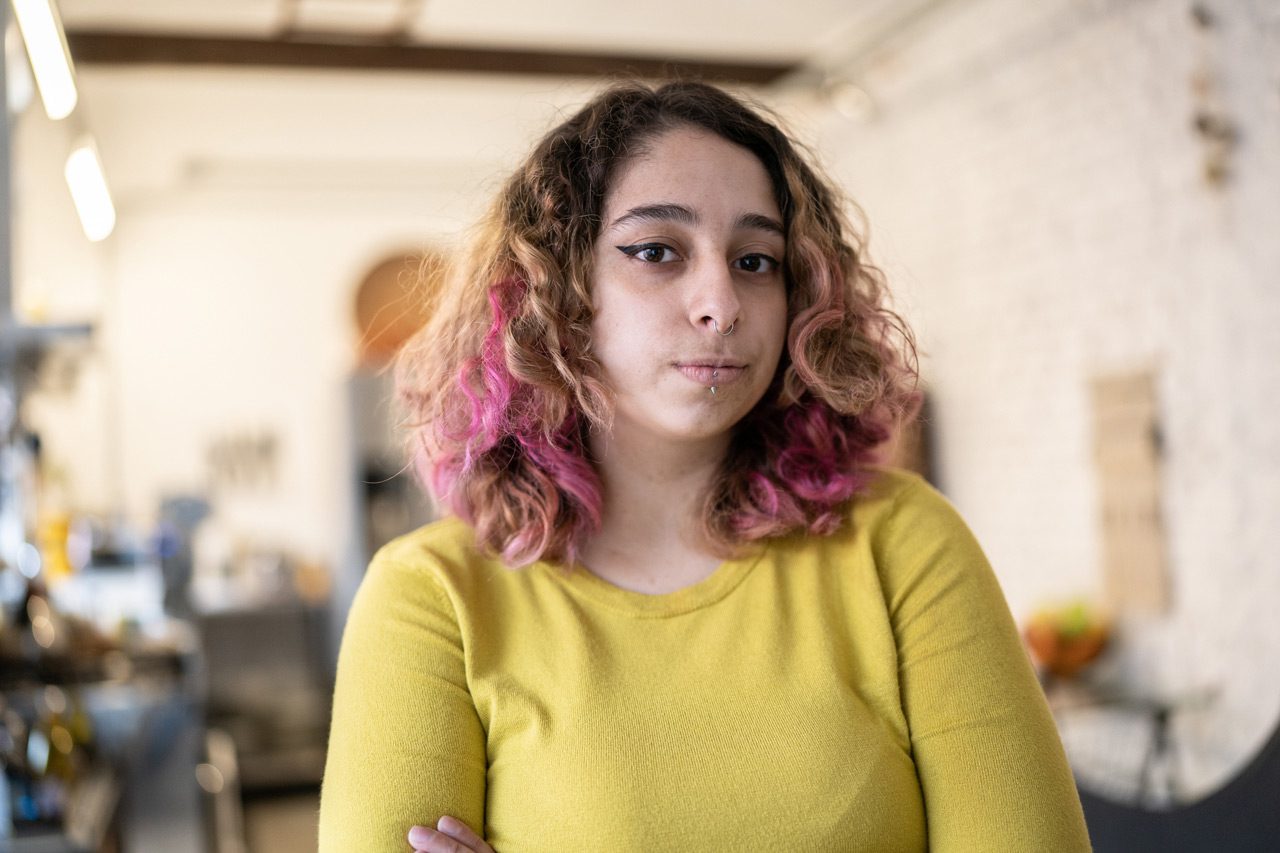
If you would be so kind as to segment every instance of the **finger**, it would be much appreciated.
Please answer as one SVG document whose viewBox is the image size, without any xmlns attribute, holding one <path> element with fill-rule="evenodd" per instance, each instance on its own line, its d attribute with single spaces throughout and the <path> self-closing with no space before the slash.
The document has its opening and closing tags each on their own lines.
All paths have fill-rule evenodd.
<svg viewBox="0 0 1280 853">
<path fill-rule="evenodd" d="M 408 840 L 414 849 L 415 853 L 478 853 L 450 836 L 426 826 L 413 826 L 408 834 Z"/>
<path fill-rule="evenodd" d="M 445 815 L 437 822 L 437 830 L 446 834 L 459 841 L 477 853 L 493 853 L 492 848 L 465 823 L 451 816 Z"/>
</svg>

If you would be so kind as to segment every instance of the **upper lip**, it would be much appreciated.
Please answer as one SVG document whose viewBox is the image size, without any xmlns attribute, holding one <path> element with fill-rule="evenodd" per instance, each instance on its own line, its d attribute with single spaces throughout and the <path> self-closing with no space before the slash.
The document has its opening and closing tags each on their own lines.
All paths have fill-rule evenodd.
<svg viewBox="0 0 1280 853">
<path fill-rule="evenodd" d="M 725 368 L 734 368 L 745 367 L 744 363 L 738 362 L 730 359 L 718 358 L 696 358 L 677 361 L 677 365 L 682 366 L 702 367 Z"/>
</svg>

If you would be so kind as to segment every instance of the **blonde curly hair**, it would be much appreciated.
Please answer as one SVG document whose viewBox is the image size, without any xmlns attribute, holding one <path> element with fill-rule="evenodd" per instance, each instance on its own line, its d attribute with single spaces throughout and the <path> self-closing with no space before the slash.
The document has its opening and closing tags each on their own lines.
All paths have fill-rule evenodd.
<svg viewBox="0 0 1280 853">
<path fill-rule="evenodd" d="M 621 82 L 606 89 L 543 138 L 503 187 L 468 252 L 446 278 L 447 286 L 428 324 L 400 351 L 395 366 L 398 397 L 405 410 L 413 465 L 423 486 L 474 527 L 478 545 L 515 568 L 541 559 L 572 566 L 580 545 L 600 524 L 602 496 L 599 476 L 588 450 L 588 430 L 609 430 L 613 403 L 591 348 L 591 258 L 607 188 L 620 166 L 667 130 L 688 126 L 713 133 L 756 154 L 770 178 L 786 232 L 787 344 L 768 392 L 734 430 L 729 451 L 702 501 L 698 528 L 711 550 L 729 556 L 746 542 L 801 530 L 822 536 L 840 527 L 846 505 L 871 477 L 866 467 L 903 418 L 918 408 L 916 345 L 909 328 L 889 306 L 884 276 L 864 260 L 864 241 L 843 212 L 840 196 L 777 125 L 732 95 L 706 83 L 683 81 L 656 86 Z"/>
</svg>

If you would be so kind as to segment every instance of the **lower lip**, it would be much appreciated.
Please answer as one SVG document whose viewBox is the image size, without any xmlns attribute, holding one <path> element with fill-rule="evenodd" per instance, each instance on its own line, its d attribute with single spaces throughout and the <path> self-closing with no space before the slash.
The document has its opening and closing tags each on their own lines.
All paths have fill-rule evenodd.
<svg viewBox="0 0 1280 853">
<path fill-rule="evenodd" d="M 745 372 L 745 367 L 716 367 L 701 365 L 676 365 L 677 369 L 685 376 L 691 380 L 705 386 L 724 386 L 732 383 L 741 377 Z"/>
</svg>

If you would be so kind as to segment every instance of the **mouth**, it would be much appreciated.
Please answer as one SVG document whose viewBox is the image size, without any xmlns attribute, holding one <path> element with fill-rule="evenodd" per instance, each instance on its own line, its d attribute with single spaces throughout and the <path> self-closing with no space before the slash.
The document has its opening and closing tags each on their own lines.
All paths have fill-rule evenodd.
<svg viewBox="0 0 1280 853">
<path fill-rule="evenodd" d="M 676 363 L 674 367 L 687 378 L 706 387 L 728 385 L 739 379 L 746 372 L 746 365 L 738 362 L 710 359 Z"/>
</svg>

